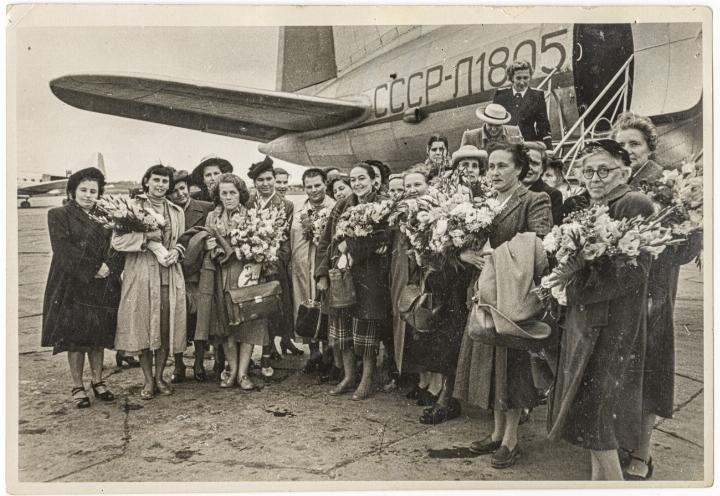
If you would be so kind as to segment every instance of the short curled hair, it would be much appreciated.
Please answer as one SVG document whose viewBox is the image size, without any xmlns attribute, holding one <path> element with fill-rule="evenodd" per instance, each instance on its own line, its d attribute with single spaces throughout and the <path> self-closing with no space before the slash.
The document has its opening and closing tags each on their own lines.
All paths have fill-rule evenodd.
<svg viewBox="0 0 720 496">
<path fill-rule="evenodd" d="M 211 191 L 211 196 L 214 204 L 217 206 L 222 204 L 220 196 L 220 184 L 233 184 L 238 191 L 240 204 L 244 205 L 248 202 L 250 195 L 245 182 L 238 176 L 232 173 L 224 173 L 217 178 L 214 186 Z"/>
<path fill-rule="evenodd" d="M 335 199 L 334 186 L 337 182 L 344 182 L 350 188 L 350 181 L 348 176 L 342 175 L 333 175 L 329 180 L 327 186 L 327 193 L 331 198 Z"/>
<path fill-rule="evenodd" d="M 633 112 L 624 112 L 617 117 L 613 127 L 612 137 L 616 140 L 618 131 L 629 129 L 635 129 L 641 132 L 650 151 L 654 153 L 657 147 L 658 139 L 658 133 L 656 127 L 648 117 L 638 115 Z"/>
<path fill-rule="evenodd" d="M 525 178 L 529 171 L 529 166 L 530 162 L 527 147 L 523 144 L 516 144 L 498 143 L 490 148 L 489 155 L 490 156 L 497 151 L 505 151 L 511 154 L 515 167 L 520 169 L 519 180 L 521 181 Z"/>
<path fill-rule="evenodd" d="M 160 164 L 150 166 L 144 174 L 141 180 L 141 184 L 144 192 L 147 193 L 148 191 L 148 187 L 147 182 L 153 174 L 169 178 L 169 185 L 168 189 L 167 194 L 170 194 L 174 189 L 174 169 L 170 167 Z"/>
<path fill-rule="evenodd" d="M 94 167 L 90 167 L 77 171 L 68 178 L 66 189 L 67 195 L 74 200 L 76 197 L 76 191 L 79 185 L 84 181 L 93 181 L 97 183 L 98 187 L 98 196 L 102 196 L 104 192 L 105 178 L 102 171 Z"/>
<path fill-rule="evenodd" d="M 541 152 L 541 159 L 542 167 L 543 171 L 547 169 L 549 157 L 548 156 L 547 149 L 546 145 L 542 142 L 536 141 L 525 142 L 525 145 L 528 150 L 535 150 Z"/>
<path fill-rule="evenodd" d="M 433 134 L 429 139 L 427 143 L 427 150 L 429 151 L 430 148 L 434 142 L 440 142 L 444 143 L 446 150 L 449 151 L 449 147 L 448 140 L 446 137 L 439 134 Z"/>
<path fill-rule="evenodd" d="M 529 70 L 530 76 L 532 76 L 533 70 L 532 66 L 529 61 L 525 60 L 516 60 L 508 66 L 507 71 L 508 77 L 511 81 L 515 73 L 515 72 L 523 70 Z"/>
<path fill-rule="evenodd" d="M 327 175 L 325 171 L 319 168 L 308 168 L 303 172 L 302 179 L 302 183 L 304 187 L 306 179 L 313 177 L 321 177 L 323 183 L 327 183 Z"/>
</svg>

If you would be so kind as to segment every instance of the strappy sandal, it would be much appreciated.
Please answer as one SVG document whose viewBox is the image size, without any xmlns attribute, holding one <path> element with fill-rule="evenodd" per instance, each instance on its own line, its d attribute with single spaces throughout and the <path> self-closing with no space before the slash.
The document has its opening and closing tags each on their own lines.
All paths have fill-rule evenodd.
<svg viewBox="0 0 720 496">
<path fill-rule="evenodd" d="M 645 476 L 638 475 L 627 472 L 627 468 L 629 468 L 629 464 L 623 471 L 623 476 L 626 481 L 641 481 L 648 480 L 652 477 L 654 470 L 653 460 L 651 456 L 648 460 L 629 454 L 630 459 L 640 461 L 647 467 L 647 471 Z"/>
<path fill-rule="evenodd" d="M 101 381 L 97 383 L 91 383 L 91 386 L 94 396 L 102 401 L 109 402 L 114 401 L 115 397 L 113 393 L 108 389 L 104 381 Z M 104 391 L 100 392 L 99 393 L 98 388 L 104 388 Z"/>
<path fill-rule="evenodd" d="M 72 397 L 75 404 L 78 409 L 82 409 L 87 408 L 91 406 L 90 400 L 85 392 L 85 388 L 81 386 L 80 387 L 76 387 L 71 390 Z M 84 396 L 75 397 L 79 393 L 83 393 Z"/>
</svg>

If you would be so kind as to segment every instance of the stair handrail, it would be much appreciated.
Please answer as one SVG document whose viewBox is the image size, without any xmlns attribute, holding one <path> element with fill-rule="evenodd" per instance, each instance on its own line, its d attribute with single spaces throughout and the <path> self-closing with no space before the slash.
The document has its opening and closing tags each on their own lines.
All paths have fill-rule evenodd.
<svg viewBox="0 0 720 496">
<path fill-rule="evenodd" d="M 536 88 L 538 90 L 542 90 L 545 85 L 549 82 L 553 75 L 557 72 L 558 68 L 557 66 L 552 69 L 552 70 L 541 82 Z"/>
<path fill-rule="evenodd" d="M 567 132 L 553 150 L 552 155 L 555 155 L 567 141 L 580 124 L 595 107 L 601 99 L 610 89 L 623 73 L 624 74 L 629 77 L 629 73 L 626 70 L 631 62 L 634 58 L 634 54 L 631 54 L 630 56 L 620 68 L 614 76 L 601 92 Z M 626 86 L 628 82 L 627 77 L 625 82 Z"/>
</svg>

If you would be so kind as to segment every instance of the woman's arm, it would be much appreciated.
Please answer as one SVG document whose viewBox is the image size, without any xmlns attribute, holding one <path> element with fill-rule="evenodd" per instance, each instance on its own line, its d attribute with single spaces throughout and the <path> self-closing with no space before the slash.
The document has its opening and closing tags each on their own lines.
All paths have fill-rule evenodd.
<svg viewBox="0 0 720 496">
<path fill-rule="evenodd" d="M 87 256 L 93 254 L 94 250 L 86 250 L 85 245 L 88 241 L 71 236 L 68 219 L 62 209 L 51 209 L 48 213 L 48 226 L 52 251 L 55 259 L 59 262 L 61 268 L 77 280 L 87 283 L 91 281 L 102 265 L 104 261 L 93 256 Z"/>
<path fill-rule="evenodd" d="M 538 236 L 542 238 L 546 236 L 552 229 L 553 221 L 550 197 L 546 194 L 536 194 L 528 193 L 533 195 L 528 206 L 526 232 L 534 232 Z"/>
</svg>

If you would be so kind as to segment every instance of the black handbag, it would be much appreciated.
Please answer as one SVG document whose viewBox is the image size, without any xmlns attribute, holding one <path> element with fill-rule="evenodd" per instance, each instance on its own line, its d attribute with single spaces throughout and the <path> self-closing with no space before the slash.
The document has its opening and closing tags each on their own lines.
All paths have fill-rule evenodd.
<svg viewBox="0 0 720 496">
<path fill-rule="evenodd" d="M 296 334 L 302 337 L 318 340 L 328 340 L 328 315 L 322 313 L 322 301 L 307 300 L 300 304 L 298 309 L 298 313 L 295 325 L 295 330 Z"/>
<path fill-rule="evenodd" d="M 281 296 L 282 292 L 279 280 L 227 290 L 225 296 L 229 315 L 230 325 L 238 325 L 245 322 L 262 319 L 273 319 L 282 313 Z"/>
</svg>

